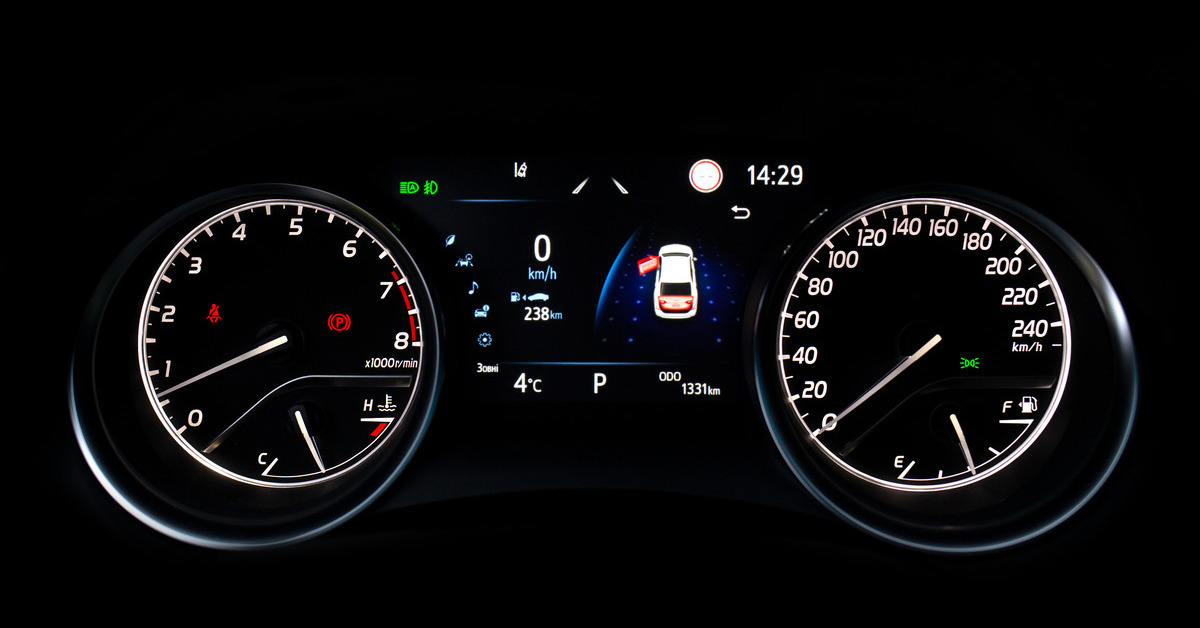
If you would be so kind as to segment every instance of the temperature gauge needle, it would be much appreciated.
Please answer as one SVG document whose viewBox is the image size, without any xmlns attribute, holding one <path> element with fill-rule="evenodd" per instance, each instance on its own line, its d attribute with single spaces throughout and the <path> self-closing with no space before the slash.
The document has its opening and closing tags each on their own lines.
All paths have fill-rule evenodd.
<svg viewBox="0 0 1200 628">
<path fill-rule="evenodd" d="M 895 366 L 880 380 L 843 410 L 836 417 L 824 424 L 811 435 L 815 438 L 825 431 L 833 429 L 840 420 L 874 395 L 932 349 L 936 345 L 942 340 L 940 335 L 936 334 L 915 352 L 902 360 Z"/>
<path fill-rule="evenodd" d="M 285 335 L 281 335 L 273 339 L 267 341 L 244 353 L 204 371 L 180 383 L 157 394 L 157 398 L 161 399 L 180 389 L 221 371 L 287 343 L 289 338 Z"/>
<path fill-rule="evenodd" d="M 950 414 L 949 417 L 957 437 L 967 463 L 970 472 L 973 476 L 976 471 L 962 428 L 955 414 Z"/>
<path fill-rule="evenodd" d="M 292 413 L 295 419 L 301 434 L 306 444 L 308 449 L 321 472 L 324 473 L 326 470 L 320 455 L 312 438 L 308 431 L 304 417 L 303 406 L 298 406 L 292 409 Z"/>
</svg>

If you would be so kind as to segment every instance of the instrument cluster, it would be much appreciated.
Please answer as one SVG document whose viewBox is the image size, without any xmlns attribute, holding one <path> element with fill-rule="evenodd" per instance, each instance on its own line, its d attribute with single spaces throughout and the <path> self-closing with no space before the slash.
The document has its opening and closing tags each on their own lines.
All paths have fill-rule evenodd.
<svg viewBox="0 0 1200 628">
<path fill-rule="evenodd" d="M 1087 556 L 1121 538 L 1152 542 L 1133 513 L 1158 503 L 1150 429 L 1169 400 L 1161 363 L 1175 311 L 1176 250 L 1153 245 L 1159 227 L 1181 219 L 1170 190 L 1152 188 L 1157 162 L 1115 164 L 1100 148 L 1148 156 L 1150 136 L 1116 124 L 1104 139 L 1079 129 L 1112 113 L 1107 105 L 1052 133 L 1076 99 L 1022 108 L 1039 91 L 1017 80 L 1009 98 L 912 76 L 903 91 L 863 95 L 849 77 L 818 92 L 767 91 L 804 116 L 757 118 L 751 101 L 731 95 L 690 112 L 665 90 L 640 113 L 564 97 L 533 121 L 517 103 L 467 113 L 445 105 L 478 101 L 476 89 L 432 94 L 374 80 L 251 82 L 173 107 L 123 113 L 124 143 L 92 145 L 88 154 L 106 166 L 80 182 L 63 250 L 86 251 L 87 265 L 56 259 L 30 280 L 30 292 L 51 303 L 52 277 L 79 277 L 60 347 L 69 414 L 53 447 L 66 521 L 88 521 L 79 551 L 127 551 L 152 563 L 177 554 L 205 561 L 365 556 L 386 547 L 397 560 L 423 544 L 495 556 L 622 555 L 669 547 L 684 564 L 706 553 L 727 563 L 801 555 L 826 566 L 919 563 L 938 571 L 1023 557 Z M 1095 103 L 1093 85 L 1082 80 L 1073 98 Z M 502 554 L 506 537 L 533 549 Z M 107 140 L 116 128 L 95 124 L 92 136 Z"/>
<path fill-rule="evenodd" d="M 1070 236 L 1034 210 L 992 192 L 956 185 L 880 191 L 866 207 L 820 205 L 821 157 L 721 154 L 471 156 L 470 165 L 426 156 L 381 156 L 387 176 L 367 181 L 351 174 L 336 193 L 294 183 L 256 183 L 215 191 L 172 210 L 137 238 L 99 286 L 74 365 L 73 424 L 94 472 L 131 514 L 170 536 L 213 548 L 273 546 L 310 538 L 349 518 L 399 483 L 432 423 L 485 416 L 517 434 L 527 431 L 513 415 L 572 424 L 580 410 L 638 417 L 621 428 L 635 442 L 639 431 L 717 422 L 716 433 L 735 429 L 768 431 L 793 476 L 795 502 L 815 499 L 860 528 L 902 544 L 945 552 L 992 550 L 1036 536 L 1084 504 L 1118 460 L 1135 416 L 1135 354 L 1120 300 L 1102 271 Z M 528 490 L 519 479 L 500 477 L 506 491 Z M 1091 332 L 1083 342 L 1071 332 L 1081 326 Z"/>
</svg>

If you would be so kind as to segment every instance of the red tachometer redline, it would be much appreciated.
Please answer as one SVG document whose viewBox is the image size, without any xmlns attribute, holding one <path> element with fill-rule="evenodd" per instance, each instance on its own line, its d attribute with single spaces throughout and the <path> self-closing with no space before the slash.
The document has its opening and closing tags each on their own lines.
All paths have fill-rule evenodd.
<svg viewBox="0 0 1200 628">
<path fill-rule="evenodd" d="M 412 310 L 412 306 L 408 295 L 403 286 L 400 286 L 400 292 L 404 299 L 406 308 L 411 312 Z M 410 313 L 409 317 L 410 325 L 410 338 L 416 339 L 415 324 L 415 317 Z"/>
</svg>

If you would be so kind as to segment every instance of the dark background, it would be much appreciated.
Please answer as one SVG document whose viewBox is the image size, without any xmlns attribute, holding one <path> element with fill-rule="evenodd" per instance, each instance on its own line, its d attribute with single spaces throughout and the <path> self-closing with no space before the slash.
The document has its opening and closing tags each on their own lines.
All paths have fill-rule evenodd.
<svg viewBox="0 0 1200 628">
<path fill-rule="evenodd" d="M 164 585 L 163 578 L 215 587 L 217 581 L 274 588 L 300 581 L 307 592 L 353 577 L 473 591 L 567 589 L 579 594 L 672 585 L 780 582 L 811 596 L 836 582 L 860 581 L 876 588 L 1031 586 L 1068 580 L 1119 593 L 1132 580 L 1152 580 L 1194 546 L 1187 527 L 1186 438 L 1191 416 L 1183 378 L 1194 336 L 1184 298 L 1195 286 L 1190 258 L 1194 201 L 1187 196 L 1195 176 L 1196 45 L 1180 40 L 1022 39 L 1019 46 L 866 45 L 741 47 L 710 40 L 649 56 L 614 41 L 593 48 L 566 38 L 539 43 L 496 35 L 368 44 L 354 37 L 320 37 L 320 31 L 212 31 L 178 39 L 93 33 L 60 62 L 19 67 L 11 91 L 15 198 L 2 234 L 10 414 L 9 517 L 18 523 L 11 542 L 34 553 L 18 564 L 28 583 L 50 584 L 64 575 L 102 590 Z M 1036 208 L 1076 237 L 1108 273 L 1130 316 L 1141 369 L 1141 404 L 1126 455 L 1099 494 L 1074 518 L 1025 546 L 978 557 L 943 557 L 890 546 L 810 507 L 787 509 L 756 501 L 648 490 L 537 490 L 438 500 L 419 495 L 399 509 L 377 509 L 314 541 L 276 551 L 228 553 L 188 547 L 150 532 L 113 503 L 82 461 L 66 409 L 67 369 L 84 305 L 107 266 L 133 237 L 164 211 L 203 194 L 235 184 L 253 165 L 265 180 L 292 180 L 321 188 L 338 177 L 296 156 L 313 147 L 371 152 L 542 149 L 655 150 L 665 146 L 803 147 L 844 180 L 830 201 L 913 182 L 952 181 L 993 190 Z M 498 454 L 499 429 L 435 415 L 429 453 L 413 463 L 412 477 L 436 487 L 435 471 L 463 458 L 485 465 Z M 616 486 L 631 487 L 666 434 L 648 434 L 632 445 L 606 435 L 587 475 L 616 453 L 631 460 Z M 572 430 L 539 433 L 536 421 L 516 441 L 586 456 L 592 445 Z M 288 159 L 272 160 L 272 150 L 289 150 Z"/>
</svg>

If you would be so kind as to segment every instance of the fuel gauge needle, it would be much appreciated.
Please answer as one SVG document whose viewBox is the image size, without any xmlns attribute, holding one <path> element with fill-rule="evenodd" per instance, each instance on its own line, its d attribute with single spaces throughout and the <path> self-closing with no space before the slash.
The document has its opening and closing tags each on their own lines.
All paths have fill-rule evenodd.
<svg viewBox="0 0 1200 628">
<path fill-rule="evenodd" d="M 304 414 L 301 407 L 295 407 L 292 411 L 302 436 L 320 471 L 324 473 L 326 470 L 322 460 L 316 448 L 316 445 L 308 431 L 304 418 Z"/>
<path fill-rule="evenodd" d="M 932 349 L 936 345 L 943 339 L 939 334 L 935 335 L 915 352 L 902 360 L 874 385 L 849 405 L 834 418 L 811 434 L 814 438 L 826 431 L 833 429 L 840 420 L 874 395 Z"/>
<path fill-rule="evenodd" d="M 973 476 L 976 472 L 975 467 L 961 426 L 955 414 L 950 414 L 949 417 L 966 460 L 969 471 Z"/>
</svg>

